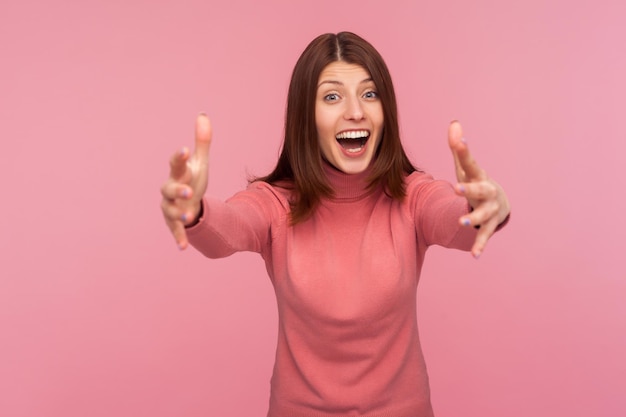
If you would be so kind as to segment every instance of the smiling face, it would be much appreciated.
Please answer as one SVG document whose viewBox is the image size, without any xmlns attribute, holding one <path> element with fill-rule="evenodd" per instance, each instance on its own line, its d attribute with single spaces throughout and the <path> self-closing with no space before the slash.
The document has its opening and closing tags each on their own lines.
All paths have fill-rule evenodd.
<svg viewBox="0 0 626 417">
<path fill-rule="evenodd" d="M 381 141 L 384 119 L 382 105 L 377 93 L 376 87 L 368 72 L 361 66 L 340 61 L 336 61 L 326 66 L 319 76 L 315 106 L 315 118 L 319 144 L 324 158 L 337 169 L 349 174 L 354 174 L 362 172 L 369 166 Z"/>
</svg>

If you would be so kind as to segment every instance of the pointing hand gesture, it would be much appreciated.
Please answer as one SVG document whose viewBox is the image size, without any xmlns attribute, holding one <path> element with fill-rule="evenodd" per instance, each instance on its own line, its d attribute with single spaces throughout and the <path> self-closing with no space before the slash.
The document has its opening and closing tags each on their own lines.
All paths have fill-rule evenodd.
<svg viewBox="0 0 626 417">
<path fill-rule="evenodd" d="M 170 174 L 168 179 L 161 188 L 162 198 L 161 206 L 166 222 L 180 249 L 184 249 L 188 246 L 188 242 L 184 226 L 194 223 L 200 214 L 202 198 L 206 190 L 208 182 L 209 151 L 212 135 L 212 131 L 210 121 L 206 115 L 200 114 L 196 120 L 195 137 L 195 148 L 192 154 L 188 148 L 183 148 L 172 156 L 170 160 Z"/>
<path fill-rule="evenodd" d="M 480 227 L 471 251 L 477 259 L 483 252 L 488 240 L 498 227 L 507 217 L 510 211 L 510 205 L 505 193 L 500 185 L 487 176 L 486 172 L 478 165 L 472 156 L 464 139 L 460 122 L 455 121 L 450 124 L 448 134 L 449 145 L 454 158 L 457 179 L 456 192 L 466 198 L 472 208 L 472 212 L 460 218 L 460 223 L 465 227 L 473 226 Z"/>
</svg>

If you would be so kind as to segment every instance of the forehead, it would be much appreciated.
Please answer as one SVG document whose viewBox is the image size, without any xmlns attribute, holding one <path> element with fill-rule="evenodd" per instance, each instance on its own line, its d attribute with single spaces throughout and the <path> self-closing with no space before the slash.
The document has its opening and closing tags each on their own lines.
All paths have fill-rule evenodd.
<svg viewBox="0 0 626 417">
<path fill-rule="evenodd" d="M 327 65 L 320 74 L 318 85 L 325 81 L 338 81 L 343 83 L 352 82 L 360 83 L 360 82 L 371 79 L 371 77 L 367 70 L 361 66 L 356 64 L 347 63 L 343 61 L 336 61 Z"/>
</svg>

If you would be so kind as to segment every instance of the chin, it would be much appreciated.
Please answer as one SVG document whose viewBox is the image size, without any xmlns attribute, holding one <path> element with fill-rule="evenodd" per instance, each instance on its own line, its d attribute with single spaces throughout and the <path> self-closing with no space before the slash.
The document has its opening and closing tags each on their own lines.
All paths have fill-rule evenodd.
<svg viewBox="0 0 626 417">
<path fill-rule="evenodd" d="M 340 161 L 343 163 L 337 164 L 331 164 L 339 170 L 347 174 L 358 174 L 363 172 L 368 169 L 371 163 L 371 157 L 366 160 L 360 161 Z"/>
</svg>

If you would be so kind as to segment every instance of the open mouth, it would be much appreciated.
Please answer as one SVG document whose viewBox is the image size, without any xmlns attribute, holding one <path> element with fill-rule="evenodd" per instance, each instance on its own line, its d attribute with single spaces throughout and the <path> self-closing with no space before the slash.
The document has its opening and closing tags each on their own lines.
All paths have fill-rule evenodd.
<svg viewBox="0 0 626 417">
<path fill-rule="evenodd" d="M 356 153 L 362 150 L 366 143 L 369 138 L 370 134 L 367 130 L 359 130 L 357 131 L 347 131 L 341 132 L 336 135 L 336 140 L 347 152 L 352 153 Z"/>
</svg>

